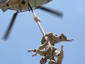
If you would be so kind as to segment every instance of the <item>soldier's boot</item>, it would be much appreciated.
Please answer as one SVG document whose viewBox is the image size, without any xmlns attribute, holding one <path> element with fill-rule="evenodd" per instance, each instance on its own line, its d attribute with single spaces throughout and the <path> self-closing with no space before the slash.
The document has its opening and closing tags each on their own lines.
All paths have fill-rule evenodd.
<svg viewBox="0 0 85 64">
<path fill-rule="evenodd" d="M 46 58 L 42 58 L 40 61 L 40 64 L 44 64 L 48 61 L 47 60 Z"/>
</svg>

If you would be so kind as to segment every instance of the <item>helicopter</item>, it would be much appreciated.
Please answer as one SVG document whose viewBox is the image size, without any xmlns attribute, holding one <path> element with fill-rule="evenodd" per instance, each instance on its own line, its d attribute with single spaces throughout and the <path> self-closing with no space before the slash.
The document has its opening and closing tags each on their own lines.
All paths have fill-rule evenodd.
<svg viewBox="0 0 85 64">
<path fill-rule="evenodd" d="M 8 39 L 8 37 L 11 31 L 14 24 L 16 18 L 20 12 L 31 11 L 34 13 L 33 11 L 36 9 L 41 9 L 42 10 L 50 13 L 58 16 L 58 17 L 62 17 L 63 15 L 61 12 L 53 10 L 50 8 L 44 7 L 43 5 L 48 3 L 52 1 L 53 0 L 0 0 L 0 9 L 4 12 L 8 10 L 9 8 L 9 10 L 13 10 L 17 11 L 14 13 L 10 23 L 6 32 L 3 38 L 4 40 Z"/>
</svg>

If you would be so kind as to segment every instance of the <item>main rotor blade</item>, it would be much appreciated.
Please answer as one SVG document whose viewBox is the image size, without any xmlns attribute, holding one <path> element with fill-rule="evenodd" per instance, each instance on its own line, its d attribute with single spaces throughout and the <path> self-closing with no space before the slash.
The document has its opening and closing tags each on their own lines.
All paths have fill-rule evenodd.
<svg viewBox="0 0 85 64">
<path fill-rule="evenodd" d="M 4 40 L 8 39 L 8 37 L 14 24 L 16 18 L 18 14 L 18 11 L 15 13 L 14 14 L 11 21 L 7 30 L 3 38 L 4 39 L 6 39 Z"/>
<path fill-rule="evenodd" d="M 41 6 L 37 7 L 37 8 L 50 13 L 60 17 L 64 16 L 63 15 L 61 12 L 53 10 L 49 8 L 42 6 Z"/>
</svg>

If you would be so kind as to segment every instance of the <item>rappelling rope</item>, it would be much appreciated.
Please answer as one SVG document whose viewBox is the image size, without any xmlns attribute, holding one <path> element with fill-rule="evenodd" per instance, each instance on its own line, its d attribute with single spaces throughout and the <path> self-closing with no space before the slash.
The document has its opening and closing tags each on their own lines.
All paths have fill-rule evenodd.
<svg viewBox="0 0 85 64">
<path fill-rule="evenodd" d="M 33 10 L 32 12 L 34 17 L 34 19 L 38 25 L 38 26 L 40 30 L 44 37 L 45 36 L 45 37 L 45 39 L 47 42 L 49 46 L 50 48 L 51 46 L 50 41 L 49 40 L 47 36 L 46 37 L 45 34 L 46 35 L 44 30 L 41 24 L 40 23 L 40 19 Z"/>
<path fill-rule="evenodd" d="M 48 37 L 46 36 L 45 35 L 46 35 L 44 30 L 41 24 L 40 23 L 40 19 L 36 14 L 32 8 L 31 4 L 29 2 L 28 5 L 33 14 L 34 18 L 34 19 L 36 22 L 40 30 L 43 35 L 44 36 L 45 36 L 45 38 L 49 46 L 50 48 L 51 46 L 51 45 Z"/>
</svg>

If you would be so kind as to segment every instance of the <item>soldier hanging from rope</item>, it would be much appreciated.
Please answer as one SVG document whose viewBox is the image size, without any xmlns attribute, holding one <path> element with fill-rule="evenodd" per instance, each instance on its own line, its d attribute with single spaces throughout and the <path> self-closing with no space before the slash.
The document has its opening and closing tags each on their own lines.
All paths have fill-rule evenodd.
<svg viewBox="0 0 85 64">
<path fill-rule="evenodd" d="M 40 64 L 45 64 L 49 58 L 50 61 L 49 64 L 56 63 L 54 64 L 58 63 L 56 64 L 61 64 L 62 63 L 63 55 L 63 45 L 61 45 L 61 51 L 60 52 L 57 50 L 58 49 L 53 46 L 49 47 L 44 51 L 38 50 L 40 49 L 28 50 L 28 52 L 37 52 L 35 53 L 42 55 L 40 56 L 45 56 L 40 60 Z M 59 59 L 57 61 L 53 58 L 55 57 Z M 35 56 L 35 55 L 36 54 L 32 55 Z"/>
<path fill-rule="evenodd" d="M 73 39 L 68 40 L 66 36 L 63 34 L 59 35 L 61 36 L 56 36 L 58 35 L 51 33 L 53 32 L 51 32 L 47 34 L 42 38 L 41 43 L 42 45 L 38 48 L 41 50 L 47 47 L 48 44 L 46 39 L 44 38 L 47 37 L 49 38 L 47 39 L 51 42 L 49 43 L 54 46 L 56 43 L 59 43 L 63 41 L 68 41 L 69 42 L 73 40 Z"/>
<path fill-rule="evenodd" d="M 38 49 L 40 50 L 48 48 L 49 45 L 48 44 L 46 39 L 44 38 L 47 37 L 49 38 L 47 39 L 51 42 L 48 42 L 53 46 L 57 43 L 64 41 L 72 41 L 74 39 L 68 40 L 66 36 L 62 34 L 59 36 L 57 36 L 57 35 L 50 32 L 50 33 L 47 34 L 42 38 L 41 43 L 42 44 Z M 34 54 L 34 56 L 38 55 L 36 54 L 38 53 Z M 57 51 L 58 51 L 58 50 L 57 49 Z"/>
</svg>

